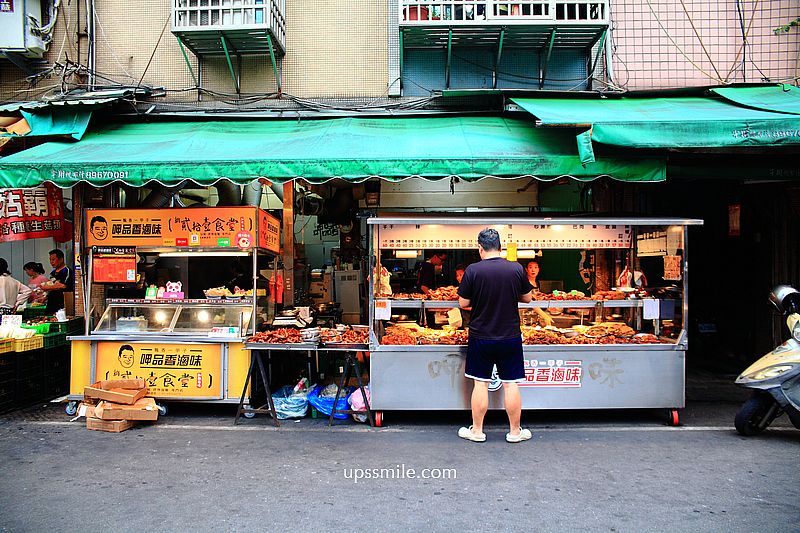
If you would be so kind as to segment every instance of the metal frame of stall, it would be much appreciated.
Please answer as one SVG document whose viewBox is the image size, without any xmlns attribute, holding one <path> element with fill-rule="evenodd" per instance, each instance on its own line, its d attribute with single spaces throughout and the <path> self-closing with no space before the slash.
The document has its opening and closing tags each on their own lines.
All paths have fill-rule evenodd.
<svg viewBox="0 0 800 533">
<path fill-rule="evenodd" d="M 273 271 L 277 271 L 280 222 L 264 212 L 277 226 L 279 233 L 270 236 L 277 239 L 271 249 L 261 246 L 262 231 L 267 231 L 259 226 L 264 223 L 260 216 L 254 216 L 254 233 L 258 238 L 251 247 L 241 248 L 233 246 L 218 249 L 247 253 L 252 262 L 253 278 L 253 293 L 250 319 L 246 333 L 240 326 L 239 337 L 219 337 L 185 334 L 139 334 L 127 331 L 116 333 L 92 333 L 90 321 L 86 320 L 84 335 L 68 337 L 72 344 L 72 359 L 70 373 L 70 392 L 66 409 L 68 414 L 74 414 L 78 402 L 83 399 L 82 388 L 98 380 L 98 343 L 108 342 L 135 345 L 165 345 L 200 346 L 219 345 L 220 362 L 218 370 L 220 378 L 219 394 L 194 396 L 152 395 L 158 400 L 173 402 L 222 403 L 238 404 L 250 365 L 250 353 L 245 347 L 245 339 L 255 333 L 257 327 L 258 293 L 258 256 L 273 255 Z M 166 252 L 183 252 L 200 255 L 207 247 L 164 246 L 154 245 L 137 247 L 135 253 Z M 94 284 L 93 277 L 94 252 L 92 246 L 88 246 L 86 292 L 84 300 L 85 316 L 90 316 L 91 293 Z M 208 299 L 194 300 L 143 299 L 139 302 L 147 305 L 162 303 L 172 306 L 183 304 L 206 304 L 220 306 L 226 305 L 225 301 Z M 159 402 L 159 409 L 163 416 L 167 411 L 167 406 Z M 95 210 L 86 210 L 87 222 Z M 242 305 L 241 301 L 233 301 L 227 305 Z M 275 303 L 273 298 L 270 302 L 273 316 Z M 258 215 L 260 209 L 248 206 Z M 131 306 L 138 302 L 130 300 Z M 177 309 L 173 322 L 178 316 Z M 137 211 L 121 209 L 117 211 Z M 87 371 L 83 376 L 77 375 Z"/>
<path fill-rule="evenodd" d="M 671 218 L 453 218 L 408 216 L 370 218 L 367 223 L 371 230 L 369 239 L 370 267 L 380 266 L 382 232 L 390 237 L 397 233 L 396 228 L 422 228 L 427 225 L 436 225 L 437 235 L 429 249 L 453 249 L 445 227 L 469 225 L 475 230 L 469 248 L 476 249 L 477 232 L 485 227 L 496 227 L 504 235 L 502 228 L 511 228 L 520 233 L 526 225 L 541 228 L 564 227 L 573 228 L 607 226 L 663 226 L 680 229 L 682 250 L 682 330 L 674 344 L 524 345 L 526 365 L 556 365 L 578 373 L 580 380 L 567 386 L 520 386 L 523 409 L 573 409 L 664 408 L 669 424 L 678 424 L 678 409 L 685 407 L 685 356 L 688 345 L 686 326 L 688 315 L 688 226 L 702 225 L 702 220 Z M 370 276 L 369 297 L 370 351 L 370 375 L 372 407 L 380 424 L 385 410 L 466 410 L 470 408 L 471 383 L 464 375 L 466 345 L 415 345 L 407 346 L 381 345 L 376 334 L 375 303 L 383 299 L 375 297 L 374 276 Z M 577 308 L 596 307 L 602 308 L 643 307 L 642 300 L 588 301 L 534 301 L 529 304 L 519 304 L 520 308 L 547 307 Z M 389 301 L 392 307 L 419 309 L 457 307 L 458 302 L 426 301 Z M 502 409 L 503 403 L 500 382 L 490 384 L 490 409 Z M 402 238 L 392 244 L 393 249 L 411 248 Z M 635 234 L 632 230 L 632 246 L 636 245 Z M 573 247 L 577 250 L 591 247 Z"/>
</svg>

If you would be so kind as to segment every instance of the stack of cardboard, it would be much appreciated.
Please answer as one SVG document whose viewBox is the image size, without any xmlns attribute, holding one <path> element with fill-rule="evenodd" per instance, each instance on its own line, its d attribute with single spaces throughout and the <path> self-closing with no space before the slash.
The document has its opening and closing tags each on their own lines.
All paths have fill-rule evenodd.
<svg viewBox="0 0 800 533">
<path fill-rule="evenodd" d="M 158 409 L 153 398 L 146 397 L 148 390 L 143 379 L 100 381 L 84 388 L 84 400 L 79 409 L 79 415 L 86 415 L 87 429 L 104 431 L 117 433 L 129 429 L 141 420 L 152 421 L 157 420 L 158 414 Z"/>
</svg>

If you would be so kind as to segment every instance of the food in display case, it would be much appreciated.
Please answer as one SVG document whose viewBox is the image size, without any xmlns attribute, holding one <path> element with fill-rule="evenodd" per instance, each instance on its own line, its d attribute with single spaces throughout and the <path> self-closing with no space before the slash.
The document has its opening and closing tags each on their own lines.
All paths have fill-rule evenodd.
<svg viewBox="0 0 800 533">
<path fill-rule="evenodd" d="M 300 329 L 296 328 L 278 328 L 276 329 L 257 333 L 249 338 L 245 342 L 252 343 L 281 344 L 299 344 L 304 342 Z"/>
<path fill-rule="evenodd" d="M 449 301 L 453 301 L 458 300 L 458 295 L 457 293 L 458 287 L 452 286 L 445 286 L 435 289 L 431 290 L 427 295 L 429 300 Z"/>
<path fill-rule="evenodd" d="M 422 293 L 396 293 L 392 295 L 392 299 L 415 299 L 422 300 L 426 299 L 426 295 Z"/>
<path fill-rule="evenodd" d="M 196 301 L 185 300 L 165 301 L 133 300 L 112 300 L 108 301 L 106 309 L 92 332 L 98 334 L 109 332 L 129 332 L 144 335 L 158 334 L 208 336 L 213 328 L 229 328 L 239 332 L 245 332 L 252 316 L 252 305 L 244 302 L 228 302 L 210 303 L 204 300 Z"/>
</svg>

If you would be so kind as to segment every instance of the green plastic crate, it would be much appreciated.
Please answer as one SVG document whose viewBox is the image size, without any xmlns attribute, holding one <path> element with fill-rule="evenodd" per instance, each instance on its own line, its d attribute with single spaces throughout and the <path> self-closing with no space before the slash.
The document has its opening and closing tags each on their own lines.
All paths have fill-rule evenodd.
<svg viewBox="0 0 800 533">
<path fill-rule="evenodd" d="M 70 334 L 82 331 L 84 327 L 84 322 L 82 317 L 75 317 L 77 318 L 70 319 L 64 322 L 54 322 L 50 324 L 50 333 L 56 332 Z"/>
<path fill-rule="evenodd" d="M 47 334 L 51 329 L 51 323 L 41 323 L 43 324 L 29 325 L 24 324 L 20 326 L 25 329 L 30 329 L 34 330 L 38 334 Z"/>
<path fill-rule="evenodd" d="M 50 333 L 42 335 L 43 339 L 43 348 L 45 349 L 52 348 L 64 345 L 68 343 L 66 339 L 67 333 L 57 332 L 55 333 Z"/>
<path fill-rule="evenodd" d="M 44 316 L 48 315 L 47 311 L 46 306 L 29 306 L 22 310 L 23 320 L 27 320 L 33 318 Z"/>
</svg>

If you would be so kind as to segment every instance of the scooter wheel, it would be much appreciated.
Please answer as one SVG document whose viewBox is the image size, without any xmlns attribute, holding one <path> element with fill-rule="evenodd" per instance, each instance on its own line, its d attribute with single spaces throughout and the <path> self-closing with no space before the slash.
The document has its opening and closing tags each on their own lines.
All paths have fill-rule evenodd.
<svg viewBox="0 0 800 533">
<path fill-rule="evenodd" d="M 735 427 L 738 433 L 744 436 L 754 436 L 762 432 L 781 411 L 772 408 L 775 403 L 773 398 L 767 395 L 760 394 L 754 396 L 745 402 L 737 414 L 734 421 Z"/>
</svg>

